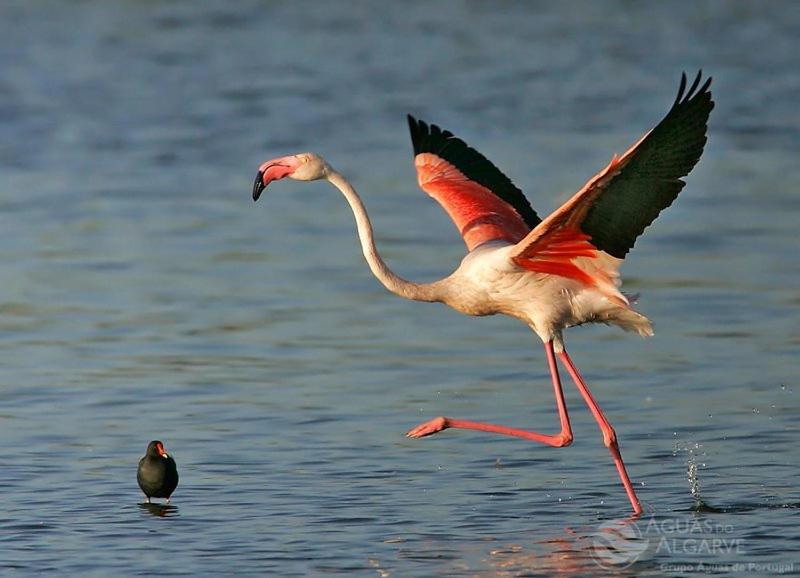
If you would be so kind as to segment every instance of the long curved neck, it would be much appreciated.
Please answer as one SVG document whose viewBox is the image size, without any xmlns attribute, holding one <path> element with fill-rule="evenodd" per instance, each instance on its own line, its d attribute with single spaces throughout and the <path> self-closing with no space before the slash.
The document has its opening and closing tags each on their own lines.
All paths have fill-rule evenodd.
<svg viewBox="0 0 800 578">
<path fill-rule="evenodd" d="M 362 201 L 352 185 L 340 174 L 332 169 L 328 168 L 326 179 L 338 189 L 339 189 L 349 203 L 354 215 L 358 234 L 364 256 L 374 276 L 390 291 L 402 297 L 413 300 L 430 302 L 441 301 L 439 283 L 419 284 L 408 281 L 400 277 L 390 270 L 378 253 L 375 245 L 372 226 Z"/>
</svg>

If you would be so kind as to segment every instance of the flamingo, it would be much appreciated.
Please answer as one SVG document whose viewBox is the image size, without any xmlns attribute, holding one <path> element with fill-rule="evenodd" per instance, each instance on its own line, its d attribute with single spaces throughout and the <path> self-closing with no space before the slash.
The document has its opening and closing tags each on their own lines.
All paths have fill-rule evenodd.
<svg viewBox="0 0 800 578">
<path fill-rule="evenodd" d="M 268 160 L 259 166 L 252 195 L 256 201 L 270 182 L 287 177 L 299 181 L 326 180 L 341 192 L 352 209 L 363 254 L 373 274 L 388 290 L 403 298 L 424 302 L 441 302 L 464 314 L 475 316 L 503 314 L 525 322 L 543 343 L 561 426 L 557 434 L 546 434 L 508 426 L 440 416 L 409 430 L 407 437 L 419 438 L 454 428 L 482 431 L 525 439 L 558 448 L 571 445 L 573 436 L 556 360 L 560 359 L 597 423 L 636 517 L 643 511 L 621 456 L 617 435 L 564 347 L 563 329 L 587 323 L 605 323 L 645 337 L 654 335 L 650 320 L 632 307 L 630 299 L 620 289 L 619 267 L 641 233 L 675 199 L 686 183 L 682 180 L 697 163 L 705 147 L 708 117 L 714 105 L 709 89 L 711 77 L 701 85 L 702 70 L 687 90 L 687 75 L 682 75 L 676 99 L 664 119 L 620 156 L 614 155 L 610 162 L 554 213 L 541 219 L 518 187 L 484 156 L 448 131 L 408 116 L 419 187 L 441 204 L 461 233 L 468 252 L 454 273 L 433 283 L 413 283 L 392 272 L 377 252 L 367 211 L 353 186 L 317 153 L 302 153 Z"/>
</svg>

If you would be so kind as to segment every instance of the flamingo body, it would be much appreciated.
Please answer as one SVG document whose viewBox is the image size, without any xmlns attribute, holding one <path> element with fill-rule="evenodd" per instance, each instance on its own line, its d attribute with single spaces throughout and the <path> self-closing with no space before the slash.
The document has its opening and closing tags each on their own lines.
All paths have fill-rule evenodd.
<svg viewBox="0 0 800 578">
<path fill-rule="evenodd" d="M 516 245 L 499 239 L 485 243 L 468 253 L 459 266 L 446 280 L 446 289 L 441 299 L 444 303 L 462 313 L 475 316 L 502 314 L 517 318 L 531 327 L 544 342 L 555 341 L 557 352 L 562 347 L 561 331 L 565 328 L 591 322 L 600 322 L 613 325 L 645 335 L 652 335 L 651 323 L 645 317 L 631 309 L 626 298 L 615 287 L 609 295 L 594 284 L 588 284 L 579 279 L 528 270 L 516 264 L 511 257 Z M 610 257 L 602 257 L 615 267 L 618 260 Z M 594 265 L 596 261 L 587 259 L 586 268 Z"/>
<path fill-rule="evenodd" d="M 364 256 L 372 272 L 384 286 L 399 296 L 419 301 L 443 303 L 462 313 L 474 316 L 504 314 L 525 322 L 544 342 L 561 428 L 557 434 L 544 434 L 518 428 L 439 416 L 407 432 L 409 437 L 423 437 L 450 428 L 471 429 L 518 437 L 560 448 L 572 443 L 572 433 L 557 366 L 557 359 L 566 368 L 598 424 L 635 513 L 643 512 L 623 463 L 615 433 L 565 349 L 562 330 L 589 322 L 610 324 L 646 337 L 653 334 L 650 321 L 632 308 L 628 299 L 620 290 L 619 266 L 639 236 L 675 199 L 686 183 L 682 180 L 698 162 L 706 142 L 707 121 L 714 104 L 709 90 L 710 78 L 701 86 L 701 72 L 689 88 L 684 74 L 675 101 L 664 119 L 622 155 L 616 156 L 557 211 L 542 220 L 518 187 L 484 156 L 448 131 L 408 116 L 419 186 L 444 207 L 462 236 L 469 251 L 455 271 L 441 280 L 424 284 L 410 282 L 393 273 L 377 253 L 371 224 L 361 199 L 349 182 L 320 157 L 310 152 L 273 159 L 260 165 L 253 189 L 254 201 L 271 181 L 287 177 L 303 181 L 325 179 L 340 190 L 352 208 Z"/>
</svg>

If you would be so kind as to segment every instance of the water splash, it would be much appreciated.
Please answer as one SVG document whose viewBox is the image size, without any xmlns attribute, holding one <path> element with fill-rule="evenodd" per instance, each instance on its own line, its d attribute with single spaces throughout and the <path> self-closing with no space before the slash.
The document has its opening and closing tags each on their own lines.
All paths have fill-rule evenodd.
<svg viewBox="0 0 800 578">
<path fill-rule="evenodd" d="M 677 456 L 681 453 L 686 452 L 687 479 L 691 495 L 694 500 L 695 506 L 702 505 L 701 490 L 699 476 L 699 468 L 704 468 L 706 464 L 702 461 L 706 455 L 705 451 L 702 448 L 702 444 L 695 442 L 686 442 L 682 443 L 676 443 L 672 455 Z"/>
<path fill-rule="evenodd" d="M 687 476 L 690 488 L 690 492 L 696 503 L 701 501 L 699 480 L 697 474 L 697 464 L 693 461 L 689 461 L 687 465 Z"/>
</svg>

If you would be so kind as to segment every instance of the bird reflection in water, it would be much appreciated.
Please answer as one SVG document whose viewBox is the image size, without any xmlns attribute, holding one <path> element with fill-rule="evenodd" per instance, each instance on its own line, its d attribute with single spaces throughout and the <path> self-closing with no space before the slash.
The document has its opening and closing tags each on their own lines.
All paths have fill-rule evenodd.
<svg viewBox="0 0 800 578">
<path fill-rule="evenodd" d="M 400 559 L 444 561 L 443 572 L 485 578 L 509 578 L 524 575 L 542 575 L 564 577 L 612 574 L 622 576 L 636 576 L 648 563 L 646 552 L 637 549 L 641 544 L 637 524 L 642 517 L 634 515 L 629 517 L 576 528 L 565 527 L 550 537 L 542 537 L 540 533 L 519 533 L 513 538 L 484 537 L 480 542 L 431 539 L 418 543 L 400 538 L 385 541 L 399 545 L 396 555 Z M 372 566 L 391 574 L 391 562 L 371 560 Z M 618 552 L 616 546 L 623 546 Z"/>
<path fill-rule="evenodd" d="M 596 527 L 585 527 L 577 529 L 565 528 L 562 535 L 535 541 L 529 546 L 514 544 L 492 548 L 486 560 L 490 569 L 486 572 L 486 576 L 516 576 L 521 571 L 538 571 L 554 576 L 582 576 L 609 572 L 623 576 L 638 574 L 631 565 L 645 552 L 639 548 L 647 543 L 639 541 L 640 532 L 636 524 L 641 516 L 633 515 L 625 518 L 603 522 Z M 618 544 L 622 538 L 627 544 Z M 614 547 L 622 545 L 619 552 Z"/>
<path fill-rule="evenodd" d="M 146 512 L 153 516 L 160 517 L 176 517 L 178 514 L 178 507 L 172 504 L 160 503 L 152 503 L 142 502 L 138 505 L 142 512 Z"/>
</svg>

